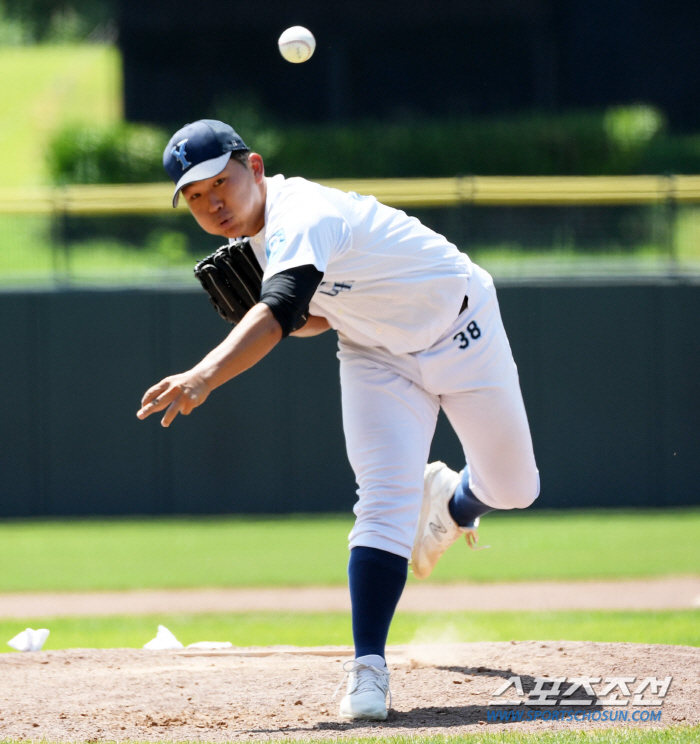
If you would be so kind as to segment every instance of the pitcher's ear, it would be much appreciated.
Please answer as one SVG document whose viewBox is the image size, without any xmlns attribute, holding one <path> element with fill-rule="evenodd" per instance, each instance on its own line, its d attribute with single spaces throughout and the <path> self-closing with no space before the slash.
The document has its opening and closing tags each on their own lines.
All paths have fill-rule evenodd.
<svg viewBox="0 0 700 744">
<path fill-rule="evenodd" d="M 251 169 L 256 177 L 256 179 L 264 177 L 264 163 L 262 157 L 258 153 L 250 152 L 248 160 L 248 164 Z"/>
</svg>

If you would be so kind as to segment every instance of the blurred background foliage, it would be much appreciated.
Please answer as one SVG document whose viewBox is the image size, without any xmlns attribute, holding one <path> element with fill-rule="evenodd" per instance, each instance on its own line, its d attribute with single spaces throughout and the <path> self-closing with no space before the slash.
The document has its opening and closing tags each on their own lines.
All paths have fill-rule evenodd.
<svg viewBox="0 0 700 744">
<path fill-rule="evenodd" d="M 286 126 L 267 113 L 254 91 L 225 94 L 206 115 L 228 121 L 238 130 L 249 145 L 264 156 L 268 171 L 315 178 L 350 177 L 419 177 L 469 175 L 602 175 L 700 173 L 700 135 L 670 132 L 663 113 L 650 105 L 629 105 L 594 111 L 532 111 L 496 116 L 424 119 L 408 115 L 388 121 L 370 120 L 331 124 Z M 9 172 L 12 154 L 0 177 L 5 184 L 20 185 L 20 181 L 65 183 L 127 183 L 165 180 L 160 158 L 169 133 L 163 127 L 125 123 L 121 111 L 120 59 L 115 47 L 117 0 L 0 0 L 0 54 L 4 54 L 5 120 L 23 123 L 19 137 L 27 147 L 14 147 L 18 169 L 31 170 L 29 148 L 33 141 L 37 162 L 33 179 L 13 177 Z M 31 61 L 6 47 L 37 45 L 35 72 Z M 103 54 L 86 57 L 86 47 L 102 46 Z M 22 96 L 24 109 L 10 107 Z M 186 122 L 172 122 L 173 129 Z"/>
<path fill-rule="evenodd" d="M 2 95 L 0 106 L 0 142 L 3 148 L 0 163 L 0 184 L 4 187 L 34 186 L 50 183 L 49 162 L 57 156 L 49 145 L 58 132 L 75 127 L 98 130 L 115 128 L 123 121 L 121 61 L 117 48 L 110 44 L 66 43 L 0 47 L 0 88 Z"/>
<path fill-rule="evenodd" d="M 645 105 L 618 107 L 599 112 L 529 113 L 512 116 L 435 120 L 417 119 L 391 122 L 367 121 L 346 125 L 330 124 L 285 128 L 266 116 L 252 98 L 239 104 L 229 100 L 209 114 L 232 124 L 251 148 L 263 154 L 268 172 L 316 178 L 369 177 L 434 177 L 472 174 L 487 175 L 606 175 L 690 173 L 700 172 L 700 136 L 669 134 L 662 112 Z M 123 183 L 165 179 L 160 157 L 169 134 L 161 128 L 119 122 L 109 126 L 71 125 L 58 130 L 48 146 L 49 171 L 55 183 Z"/>
<path fill-rule="evenodd" d="M 72 183 L 86 184 L 105 183 L 133 183 L 158 181 L 164 178 L 161 155 L 169 137 L 163 130 L 153 127 L 122 122 L 116 122 L 110 126 L 102 127 L 91 125 L 69 124 L 60 129 L 51 140 L 47 153 L 49 171 L 54 182 L 59 184 Z"/>
<path fill-rule="evenodd" d="M 531 110 L 484 116 L 422 117 L 407 110 L 384 119 L 351 119 L 322 124 L 290 125 L 284 115 L 273 115 L 254 89 L 224 93 L 199 115 L 230 121 L 250 146 L 264 156 L 268 172 L 312 178 L 432 177 L 464 175 L 602 175 L 700 173 L 700 134 L 681 132 L 669 124 L 663 111 L 646 103 L 584 110 Z M 54 184 L 140 183 L 166 180 L 160 159 L 169 135 L 186 121 L 168 121 L 160 126 L 125 122 L 122 54 L 116 42 L 118 0 L 0 0 L 0 143 L 0 186 L 8 189 Z M 411 213 L 473 255 L 498 277 L 577 271 L 667 271 L 667 262 L 699 260 L 700 208 L 663 204 L 645 206 L 456 208 L 413 209 Z M 155 215 L 3 215 L 0 219 L 0 283 L 125 281 L 188 281 L 192 256 L 210 252 L 212 246 L 186 213 Z"/>
<path fill-rule="evenodd" d="M 116 37 L 116 25 L 114 21 L 116 10 L 116 3 L 111 0 L 1 0 L 0 5 L 0 46 L 17 45 L 40 43 L 61 43 L 81 41 L 114 41 Z"/>
</svg>

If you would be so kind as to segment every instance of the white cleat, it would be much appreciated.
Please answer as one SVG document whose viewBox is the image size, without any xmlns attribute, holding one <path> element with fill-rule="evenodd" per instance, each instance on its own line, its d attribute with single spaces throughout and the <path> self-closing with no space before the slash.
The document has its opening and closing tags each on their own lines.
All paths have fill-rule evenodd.
<svg viewBox="0 0 700 744">
<path fill-rule="evenodd" d="M 423 579 L 428 577 L 444 552 L 464 534 L 469 548 L 477 549 L 477 529 L 479 525 L 479 517 L 466 527 L 459 527 L 450 515 L 448 505 L 460 482 L 461 476 L 441 462 L 437 461 L 427 465 L 424 474 L 424 487 L 423 500 L 411 560 L 411 569 L 416 578 Z"/>
<path fill-rule="evenodd" d="M 389 708 L 391 704 L 391 693 L 389 689 L 389 680 L 390 674 L 382 657 L 371 655 L 348 661 L 342 665 L 348 679 L 346 694 L 340 702 L 340 717 L 345 719 L 358 720 L 386 720 L 388 713 L 386 699 L 389 694 Z M 336 691 L 336 695 L 345 680 L 344 677 Z"/>
</svg>

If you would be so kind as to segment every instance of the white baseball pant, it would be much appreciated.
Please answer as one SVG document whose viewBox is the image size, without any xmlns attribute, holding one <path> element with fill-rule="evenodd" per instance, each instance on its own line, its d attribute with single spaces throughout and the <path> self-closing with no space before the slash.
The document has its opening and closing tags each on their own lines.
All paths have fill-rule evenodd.
<svg viewBox="0 0 700 744">
<path fill-rule="evenodd" d="M 423 495 L 423 475 L 441 406 L 462 444 L 468 468 L 470 490 L 485 504 L 496 509 L 527 508 L 539 495 L 539 477 L 516 367 L 504 329 L 492 279 L 488 273 L 475 265 L 468 287 L 468 307 L 431 347 L 421 352 L 396 356 L 385 350 L 357 345 L 341 336 L 339 346 L 343 423 L 349 459 L 357 480 L 359 499 L 354 508 L 356 522 L 349 536 L 350 548 L 361 546 L 372 547 L 410 558 Z"/>
</svg>

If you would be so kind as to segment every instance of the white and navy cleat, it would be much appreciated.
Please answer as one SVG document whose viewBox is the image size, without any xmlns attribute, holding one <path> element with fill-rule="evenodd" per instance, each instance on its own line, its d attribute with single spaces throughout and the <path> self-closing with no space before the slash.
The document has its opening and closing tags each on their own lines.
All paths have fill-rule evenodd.
<svg viewBox="0 0 700 744">
<path fill-rule="evenodd" d="M 462 527 L 456 524 L 450 514 L 448 505 L 460 482 L 461 476 L 441 462 L 437 461 L 427 465 L 424 474 L 424 489 L 422 506 L 411 558 L 411 569 L 416 578 L 423 579 L 429 576 L 443 553 L 463 535 L 470 549 L 477 549 L 479 518 L 474 519 L 468 526 Z"/>
<path fill-rule="evenodd" d="M 373 720 L 382 721 L 386 720 L 391 703 L 391 693 L 389 687 L 389 680 L 390 674 L 383 659 L 379 656 L 369 655 L 345 662 L 342 666 L 348 680 L 346 693 L 340 704 L 340 718 L 355 720 Z M 336 690 L 336 695 L 345 680 L 345 676 Z M 389 706 L 387 707 L 387 694 L 389 698 Z"/>
</svg>

